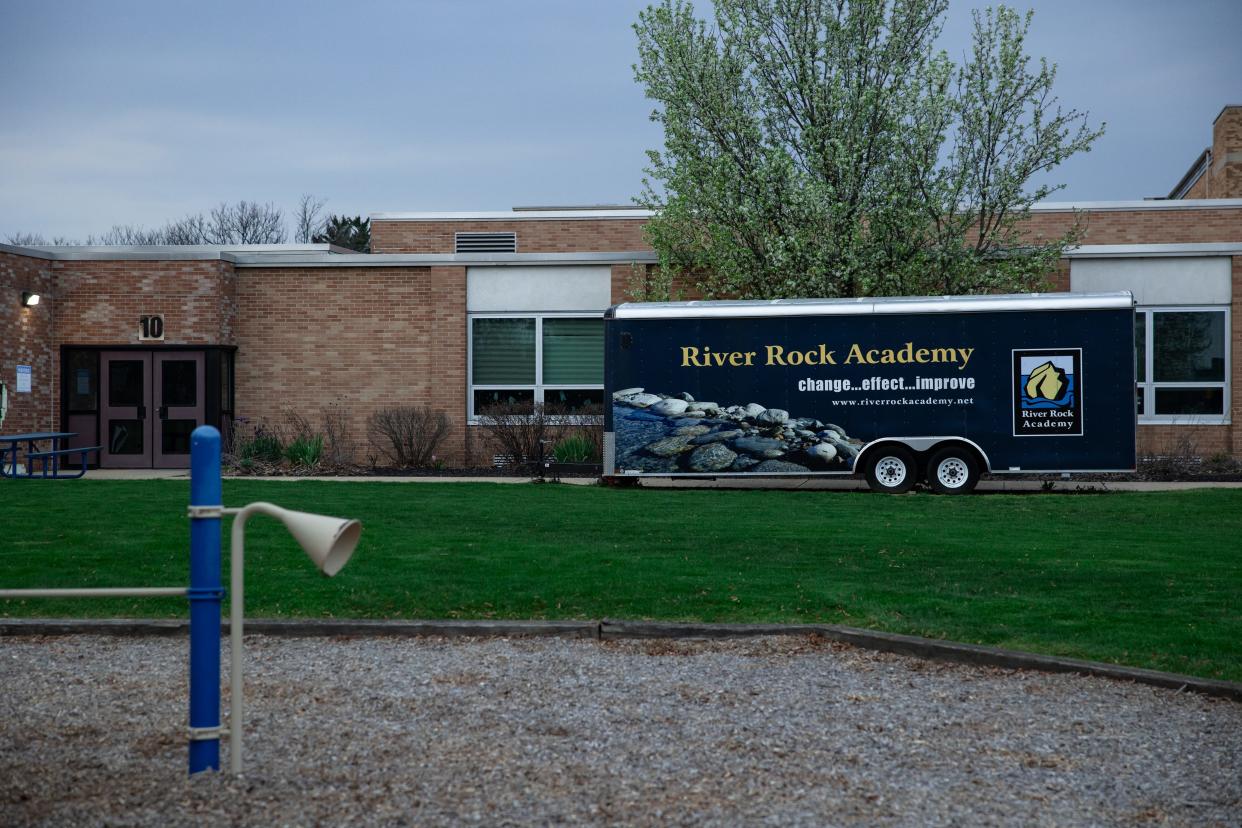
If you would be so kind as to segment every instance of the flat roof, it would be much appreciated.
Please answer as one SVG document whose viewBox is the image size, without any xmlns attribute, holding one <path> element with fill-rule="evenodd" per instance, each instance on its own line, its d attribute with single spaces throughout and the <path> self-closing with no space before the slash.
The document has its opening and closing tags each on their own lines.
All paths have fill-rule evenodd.
<svg viewBox="0 0 1242 828">
<path fill-rule="evenodd" d="M 1067 249 L 1063 255 L 1067 258 L 1089 258 L 1122 257 L 1136 258 L 1153 257 L 1191 257 L 1236 256 L 1242 255 L 1242 239 L 1238 242 L 1221 243 L 1126 244 L 1104 245 L 1081 245 Z"/>
<path fill-rule="evenodd" d="M 356 252 L 350 249 L 330 244 L 187 245 L 44 245 L 22 246 L 0 243 L 0 251 L 49 260 L 68 261 L 113 260 L 229 260 L 231 255 L 253 253 L 275 256 L 295 256 L 312 254 L 331 255 Z"/>
<path fill-rule="evenodd" d="M 1031 208 L 1032 213 L 1081 211 L 1098 212 L 1123 211 L 1196 210 L 1230 208 L 1242 208 L 1242 197 L 1233 199 L 1157 199 L 1114 201 L 1047 202 L 1034 204 Z"/>
<path fill-rule="evenodd" d="M 644 209 L 586 208 L 516 208 L 510 211 L 376 212 L 368 216 L 374 221 L 434 222 L 461 221 L 526 221 L 549 220 L 575 221 L 594 220 L 625 220 L 646 219 L 656 215 L 655 211 Z M 1032 205 L 1031 213 L 1048 213 L 1082 211 L 1098 212 L 1129 211 L 1192 210 L 1242 208 L 1242 198 L 1228 199 L 1150 199 L 1136 200 L 1043 202 Z"/>
<path fill-rule="evenodd" d="M 659 262 L 654 251 L 600 251 L 557 253 L 493 253 L 365 254 L 331 245 L 167 246 L 55 246 L 23 247 L 0 243 L 0 251 L 53 261 L 227 261 L 238 267 L 356 267 L 447 266 L 598 265 Z"/>
<path fill-rule="evenodd" d="M 287 257 L 278 257 L 260 253 L 230 255 L 229 259 L 239 267 L 328 267 L 473 266 L 588 265 L 602 265 L 658 262 L 658 255 L 652 251 L 593 252 L 562 253 L 515 253 L 415 254 L 405 253 L 383 254 L 321 254 Z"/>
<path fill-rule="evenodd" d="M 511 208 L 514 212 L 563 211 L 592 211 L 607 210 L 636 211 L 645 210 L 641 206 L 623 203 L 601 203 L 595 204 L 574 205 L 570 204 L 564 205 L 518 205 Z"/>
<path fill-rule="evenodd" d="M 654 216 L 654 211 L 643 209 L 614 208 L 600 209 L 550 209 L 519 208 L 509 211 L 379 212 L 368 214 L 371 221 L 421 221 L 425 222 L 464 221 L 511 221 L 556 220 L 644 219 Z"/>
</svg>

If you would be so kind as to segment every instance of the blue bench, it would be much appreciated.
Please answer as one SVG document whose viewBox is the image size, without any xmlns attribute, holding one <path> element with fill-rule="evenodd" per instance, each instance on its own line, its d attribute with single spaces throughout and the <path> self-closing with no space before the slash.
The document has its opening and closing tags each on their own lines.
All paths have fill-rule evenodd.
<svg viewBox="0 0 1242 828">
<path fill-rule="evenodd" d="M 30 466 L 27 473 L 28 476 L 33 476 L 33 460 L 38 459 L 42 460 L 42 478 L 49 479 L 49 459 L 51 459 L 51 472 L 50 479 L 75 479 L 84 476 L 87 470 L 89 452 L 101 451 L 102 446 L 92 446 L 90 447 L 79 447 L 56 450 L 33 452 L 27 454 L 27 462 Z M 58 457 L 80 453 L 81 457 L 81 470 L 74 474 L 60 474 Z"/>
</svg>

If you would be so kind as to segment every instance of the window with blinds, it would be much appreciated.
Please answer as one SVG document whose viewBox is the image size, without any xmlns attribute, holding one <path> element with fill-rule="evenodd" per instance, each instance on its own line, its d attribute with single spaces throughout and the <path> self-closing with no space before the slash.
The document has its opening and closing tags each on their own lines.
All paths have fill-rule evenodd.
<svg viewBox="0 0 1242 828">
<path fill-rule="evenodd" d="M 542 340 L 543 346 L 543 385 L 564 385 L 602 382 L 604 371 L 603 361 L 604 355 L 603 320 L 590 319 L 550 318 L 543 320 Z"/>
<path fill-rule="evenodd" d="M 470 416 L 474 417 L 494 406 L 545 404 L 568 413 L 601 410 L 603 401 L 604 346 L 602 318 L 547 316 L 474 316 L 470 317 L 471 335 Z"/>
<path fill-rule="evenodd" d="M 536 320 L 525 318 L 484 318 L 474 320 L 472 339 L 472 359 L 474 383 L 484 385 L 533 385 L 536 381 Z"/>
</svg>

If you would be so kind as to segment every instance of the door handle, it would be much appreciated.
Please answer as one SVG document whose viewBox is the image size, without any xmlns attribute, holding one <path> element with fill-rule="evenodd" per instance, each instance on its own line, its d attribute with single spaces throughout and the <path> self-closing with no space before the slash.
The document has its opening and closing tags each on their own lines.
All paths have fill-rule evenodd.
<svg viewBox="0 0 1242 828">
<path fill-rule="evenodd" d="M 137 409 L 137 418 L 140 420 L 146 420 L 146 407 L 140 404 Z"/>
<path fill-rule="evenodd" d="M 157 410 L 158 417 L 162 420 L 166 420 L 168 417 L 168 406 L 160 406 Z"/>
</svg>

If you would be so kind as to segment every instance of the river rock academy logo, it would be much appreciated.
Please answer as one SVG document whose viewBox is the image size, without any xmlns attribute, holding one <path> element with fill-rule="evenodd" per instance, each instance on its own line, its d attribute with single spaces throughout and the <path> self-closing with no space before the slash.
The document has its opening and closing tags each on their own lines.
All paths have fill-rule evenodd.
<svg viewBox="0 0 1242 828">
<path fill-rule="evenodd" d="M 1067 349 L 1013 350 L 1013 392 L 1014 436 L 1082 436 L 1082 395 L 1081 348 Z"/>
</svg>

